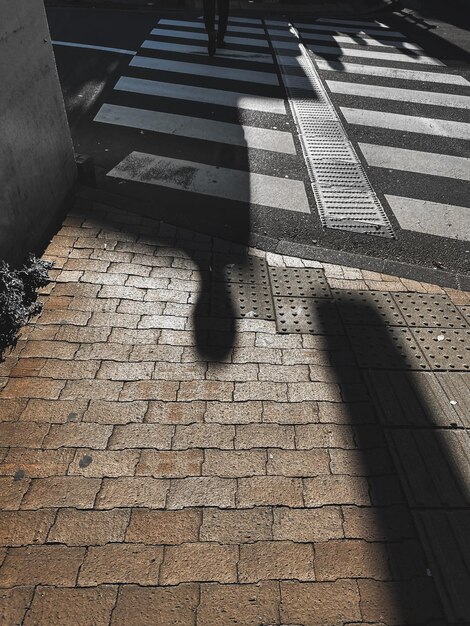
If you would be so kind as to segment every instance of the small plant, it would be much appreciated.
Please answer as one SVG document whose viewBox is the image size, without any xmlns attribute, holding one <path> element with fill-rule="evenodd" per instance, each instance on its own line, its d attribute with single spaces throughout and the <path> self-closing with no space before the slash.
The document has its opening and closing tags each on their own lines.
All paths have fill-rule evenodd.
<svg viewBox="0 0 470 626">
<path fill-rule="evenodd" d="M 6 347 L 15 346 L 18 339 L 17 335 L 22 326 L 33 316 L 39 313 L 42 309 L 42 304 L 37 302 L 37 289 L 49 283 L 48 270 L 52 267 L 52 263 L 40 260 L 33 255 L 30 255 L 25 265 L 19 270 L 11 269 L 5 261 L 0 261 L 0 362 Z"/>
</svg>

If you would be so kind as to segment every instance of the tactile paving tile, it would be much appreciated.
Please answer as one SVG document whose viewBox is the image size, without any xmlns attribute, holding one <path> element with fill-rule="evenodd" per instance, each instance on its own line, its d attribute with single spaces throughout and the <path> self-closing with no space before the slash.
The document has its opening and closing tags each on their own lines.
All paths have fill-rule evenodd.
<svg viewBox="0 0 470 626">
<path fill-rule="evenodd" d="M 346 330 L 352 345 L 353 351 L 360 367 L 376 369 L 390 369 L 417 370 L 430 369 L 419 347 L 418 343 L 412 335 L 410 329 L 399 327 L 348 325 Z"/>
<path fill-rule="evenodd" d="M 269 286 L 268 269 L 266 261 L 262 258 L 251 256 L 242 257 L 226 256 L 222 254 L 214 254 L 212 267 L 214 280 L 223 282 L 253 284 Z"/>
<path fill-rule="evenodd" d="M 325 335 L 334 335 L 343 334 L 344 332 L 340 319 L 333 301 L 321 298 L 276 297 L 274 297 L 274 302 L 276 317 L 276 326 L 279 333 L 303 333 Z"/>
<path fill-rule="evenodd" d="M 405 322 L 390 293 L 391 292 L 371 291 L 333 290 L 333 297 L 337 303 L 340 316 L 345 324 L 365 324 L 395 326 L 406 326 Z"/>
<path fill-rule="evenodd" d="M 310 268 L 291 268 L 269 267 L 269 271 L 273 296 L 289 296 L 307 298 L 329 297 L 331 293 L 323 270 Z"/>
<path fill-rule="evenodd" d="M 381 422 L 384 426 L 417 427 L 470 428 L 470 373 L 456 372 L 444 372 L 436 373 L 420 371 L 406 372 L 397 371 L 369 370 L 365 374 L 368 389 L 373 398 Z"/>
<path fill-rule="evenodd" d="M 224 283 L 212 283 L 211 312 L 212 315 L 220 317 L 231 317 L 274 320 L 274 312 L 272 299 L 269 286 L 248 284 L 235 282 L 228 282 Z"/>
<path fill-rule="evenodd" d="M 469 326 L 464 318 L 446 295 L 414 293 L 393 293 L 392 296 L 397 306 L 401 312 L 408 326 L 415 327 L 461 328 L 466 328 Z"/>
<path fill-rule="evenodd" d="M 458 307 L 457 307 L 462 316 L 466 319 L 467 322 L 470 326 L 470 305 L 463 305 Z"/>
<path fill-rule="evenodd" d="M 415 511 L 414 516 L 424 550 L 441 599 L 448 624 L 467 623 L 470 615 L 470 550 L 469 534 L 470 522 L 470 510 L 445 510 Z"/>
<path fill-rule="evenodd" d="M 455 370 L 466 371 L 470 370 L 470 330 L 457 329 L 425 328 L 415 328 L 410 331 L 418 343 L 429 364 L 433 370 Z"/>
</svg>

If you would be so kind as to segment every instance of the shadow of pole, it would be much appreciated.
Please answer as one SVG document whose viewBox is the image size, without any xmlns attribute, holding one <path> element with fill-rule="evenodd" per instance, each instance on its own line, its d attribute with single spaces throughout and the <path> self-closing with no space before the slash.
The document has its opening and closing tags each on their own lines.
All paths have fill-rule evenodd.
<svg viewBox="0 0 470 626">
<path fill-rule="evenodd" d="M 345 332 L 340 336 L 324 336 L 325 349 L 331 351 L 336 380 L 349 407 L 349 421 L 354 430 L 362 468 L 360 472 L 368 481 L 371 507 L 355 507 L 358 518 L 373 520 L 373 525 L 369 526 L 370 540 L 384 542 L 389 558 L 390 576 L 388 580 L 358 580 L 365 621 L 399 624 L 462 624 L 470 621 L 470 547 L 468 531 L 470 523 L 470 459 L 468 374 L 449 372 L 432 373 L 408 327 L 395 325 L 393 305 L 385 316 L 383 307 L 375 307 L 353 292 L 335 293 L 336 306 Z M 327 321 L 331 315 L 331 300 L 317 303 L 313 316 Z M 363 380 L 370 399 L 355 395 L 350 382 Z M 345 514 L 345 532 L 354 538 L 354 525 L 348 526 L 348 518 Z M 381 606 L 390 606 L 390 614 L 386 616 L 381 613 Z"/>
</svg>

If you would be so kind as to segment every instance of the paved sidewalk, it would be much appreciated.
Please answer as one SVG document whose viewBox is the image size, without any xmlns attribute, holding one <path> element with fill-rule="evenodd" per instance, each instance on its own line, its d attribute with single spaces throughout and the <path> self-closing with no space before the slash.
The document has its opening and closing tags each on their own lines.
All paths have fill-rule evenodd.
<svg viewBox="0 0 470 626">
<path fill-rule="evenodd" d="M 44 257 L 54 261 L 53 281 L 43 292 L 44 311 L 23 330 L 19 344 L 0 366 L 0 505 L 0 624 L 53 625 L 272 626 L 447 624 L 468 621 L 469 555 L 464 533 L 469 521 L 469 328 L 470 294 L 374 273 L 244 249 L 82 200 L 51 243 Z"/>
</svg>

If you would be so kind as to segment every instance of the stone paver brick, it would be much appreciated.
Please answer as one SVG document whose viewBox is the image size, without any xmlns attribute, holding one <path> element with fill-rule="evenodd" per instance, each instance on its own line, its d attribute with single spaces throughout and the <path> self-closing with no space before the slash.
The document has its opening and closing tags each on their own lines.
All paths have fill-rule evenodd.
<svg viewBox="0 0 470 626">
<path fill-rule="evenodd" d="M 92 508 L 95 498 L 100 486 L 100 480 L 92 478 L 87 478 L 75 476 L 56 476 L 58 477 L 33 479 L 29 489 L 23 499 L 21 506 L 22 509 L 33 509 L 57 507 Z"/>
<path fill-rule="evenodd" d="M 239 625 L 248 626 L 258 626 L 262 624 L 279 624 L 279 605 L 280 601 L 278 585 L 273 582 L 262 582 L 256 585 L 222 585 L 214 583 L 206 583 L 201 585 L 201 594 L 197 614 L 198 624 L 206 626 L 235 626 Z"/>
<path fill-rule="evenodd" d="M 151 268 L 147 266 L 144 266 L 137 262 L 132 263 L 118 262 L 111 262 L 107 270 L 108 273 L 127 274 L 142 276 L 149 276 L 150 274 Z"/>
<path fill-rule="evenodd" d="M 118 599 L 112 618 L 111 626 L 128 626 L 135 624 L 141 626 L 155 626 L 157 615 L 160 624 L 167 626 L 193 626 L 195 612 L 199 602 L 199 595 L 198 584 L 181 584 L 174 587 L 145 587 L 126 585 L 122 587 Z"/>
<path fill-rule="evenodd" d="M 78 584 L 83 587 L 109 583 L 127 583 L 145 585 L 155 585 L 158 581 L 158 574 L 163 558 L 163 548 L 156 546 L 145 546 L 134 544 L 110 544 L 103 546 L 93 546 L 88 548 L 86 556 L 78 578 Z"/>
<path fill-rule="evenodd" d="M 210 363 L 206 375 L 207 380 L 230 381 L 238 381 L 242 382 L 249 381 L 254 381 L 258 379 L 258 366 L 255 364 L 226 364 Z"/>
<path fill-rule="evenodd" d="M 267 400 L 283 402 L 287 400 L 287 383 L 275 383 L 256 381 L 257 382 L 235 383 L 234 400 L 237 402 L 241 402 L 249 400 Z"/>
<path fill-rule="evenodd" d="M 40 373 L 41 377 L 61 379 L 74 380 L 91 379 L 95 377 L 100 365 L 99 361 L 66 361 L 59 359 L 48 359 Z"/>
<path fill-rule="evenodd" d="M 415 536 L 415 532 L 410 512 L 404 507 L 398 506 L 394 506 L 382 508 L 349 506 L 342 506 L 345 537 L 350 538 L 364 539 L 368 541 L 398 541 L 407 538 L 411 538 Z"/>
<path fill-rule="evenodd" d="M 287 541 L 263 541 L 250 544 L 241 544 L 240 549 L 240 557 L 238 568 L 240 582 L 257 582 L 261 580 L 277 580 L 292 579 L 308 581 L 315 580 L 314 561 L 314 555 L 312 545 L 304 543 L 295 543 Z"/>
<path fill-rule="evenodd" d="M 12 477 L 8 476 L 9 477 L 0 477 L 0 500 L 2 504 L 2 509 L 7 512 L 11 510 L 15 511 L 19 509 L 23 497 L 29 487 L 30 482 L 28 479 L 16 480 Z"/>
<path fill-rule="evenodd" d="M 377 423 L 378 418 L 371 403 L 356 403 L 353 405 L 345 403 L 318 402 L 319 412 L 319 421 L 323 423 L 345 424 L 358 423 Z"/>
<path fill-rule="evenodd" d="M 295 335 L 291 334 L 287 335 L 282 335 L 261 333 L 257 333 L 255 341 L 255 347 L 278 349 L 297 349 L 302 347 L 302 341 L 300 335 Z"/>
<path fill-rule="evenodd" d="M 104 511 L 87 511 L 71 509 L 62 509 L 58 511 L 56 520 L 48 536 L 48 543 L 61 543 L 72 546 L 102 545 L 111 542 L 123 541 L 130 516 L 130 511 L 123 509 Z"/>
<path fill-rule="evenodd" d="M 14 476 L 19 472 L 24 473 L 25 477 L 36 478 L 41 478 L 64 475 L 73 457 L 73 450 L 64 450 L 66 449 L 57 450 L 10 449 L 4 461 L 0 467 L 0 474 Z"/>
<path fill-rule="evenodd" d="M 67 310 L 43 310 L 40 316 L 40 323 L 44 325 L 50 324 L 55 325 L 62 325 L 85 326 L 92 315 L 90 312 Z"/>
<path fill-rule="evenodd" d="M 318 421 L 318 403 L 313 401 L 309 401 L 294 403 L 263 401 L 263 412 L 262 421 L 267 422 L 281 424 L 298 424 L 313 423 Z"/>
<path fill-rule="evenodd" d="M 295 433 L 294 426 L 290 425 L 266 424 L 248 424 L 246 425 L 238 425 L 236 428 L 235 447 L 239 449 L 245 449 L 263 447 L 291 449 L 295 448 Z"/>
<path fill-rule="evenodd" d="M 235 347 L 232 358 L 233 363 L 260 363 L 281 364 L 282 361 L 281 356 L 281 352 L 279 349 L 246 347 Z"/>
<path fill-rule="evenodd" d="M 18 625 L 23 623 L 23 618 L 30 604 L 35 589 L 31 587 L 16 587 L 11 589 L 0 589 L 0 619 L 3 624 L 14 625 Z"/>
<path fill-rule="evenodd" d="M 154 367 L 152 378 L 156 380 L 194 381 L 193 380 L 203 379 L 206 373 L 206 369 L 207 367 L 205 363 L 194 363 L 190 364 L 174 363 L 165 363 L 159 362 Z"/>
<path fill-rule="evenodd" d="M 325 626 L 346 624 L 353 621 L 361 621 L 360 598 L 357 583 L 353 581 L 340 581 L 324 583 L 306 583 L 286 581 L 280 583 L 281 595 L 281 623 L 306 626 Z"/>
<path fill-rule="evenodd" d="M 88 405 L 88 400 L 83 399 L 79 400 L 70 400 L 66 401 L 58 400 L 47 400 L 33 399 L 28 401 L 26 408 L 22 412 L 18 414 L 21 421 L 35 422 L 58 423 L 62 424 L 68 421 L 80 421 Z"/>
<path fill-rule="evenodd" d="M 0 587 L 10 587 L 26 585 L 52 585 L 60 587 L 69 587 L 75 585 L 77 575 L 85 554 L 85 549 L 61 546 L 53 546 L 42 545 L 24 547 L 10 548 L 6 557 L 0 569 Z"/>
<path fill-rule="evenodd" d="M 232 545 L 222 545 L 215 543 L 203 543 L 188 543 L 175 546 L 169 546 L 165 548 L 165 554 L 160 573 L 159 582 L 163 585 L 169 585 L 195 581 L 211 581 L 225 583 L 232 583 L 237 581 L 238 546 Z"/>
<path fill-rule="evenodd" d="M 364 622 L 378 622 L 393 626 L 405 623 L 415 623 L 430 624 L 442 617 L 439 600 L 432 580 L 428 577 L 401 582 L 366 580 L 359 580 L 358 585 L 360 593 L 360 605 Z"/>
<path fill-rule="evenodd" d="M 138 324 L 138 329 L 162 329 L 185 330 L 187 317 L 181 317 L 161 315 L 143 315 Z"/>
<path fill-rule="evenodd" d="M 158 363 L 164 362 L 168 363 L 172 362 L 176 363 L 180 363 L 182 359 L 184 348 L 179 346 L 157 345 L 137 345 L 133 347 L 130 357 L 130 361 L 145 361 L 149 360 Z M 145 304 L 150 304 L 155 307 L 155 303 L 142 303 Z M 135 306 L 133 302 L 131 306 Z"/>
<path fill-rule="evenodd" d="M 225 510 L 209 508 L 205 507 L 202 512 L 202 525 L 200 531 L 200 541 L 213 541 L 224 544 L 235 543 L 243 543 L 266 540 L 272 540 L 272 514 L 271 509 L 262 507 L 240 510 Z"/>
<path fill-rule="evenodd" d="M 163 381 L 143 380 L 145 381 L 125 382 L 119 398 L 121 400 L 127 401 L 142 400 L 152 400 L 175 401 L 179 383 L 170 381 Z"/>
<path fill-rule="evenodd" d="M 202 401 L 165 403 L 166 402 L 154 401 L 149 403 L 149 408 L 144 421 L 149 423 L 170 424 L 176 424 L 180 425 L 184 424 L 199 423 L 203 421 L 206 408 L 206 403 Z"/>
<path fill-rule="evenodd" d="M 351 427 L 344 425 L 314 424 L 296 425 L 296 445 L 298 449 L 325 448 L 355 448 L 356 446 Z"/>
<path fill-rule="evenodd" d="M 381 580 L 391 579 L 391 574 L 388 562 L 388 556 L 385 544 L 352 539 L 350 540 L 332 540 L 315 544 L 315 569 L 318 580 L 333 581 L 342 578 L 371 578 Z"/>
<path fill-rule="evenodd" d="M 214 506 L 222 508 L 233 508 L 235 504 L 236 480 L 210 477 L 191 478 L 181 479 L 172 479 L 167 501 L 167 508 L 172 509 L 179 509 L 189 507 L 210 506 Z"/>
<path fill-rule="evenodd" d="M 9 371 L 4 372 L 9 376 L 18 378 L 38 376 L 41 370 L 46 363 L 46 358 L 26 358 L 20 357 L 16 364 L 9 365 Z M 0 367 L 7 365 L 8 361 L 5 361 Z"/>
<path fill-rule="evenodd" d="M 259 367 L 259 381 L 280 382 L 292 382 L 309 381 L 309 369 L 307 365 L 277 365 L 261 364 Z"/>
<path fill-rule="evenodd" d="M 65 385 L 65 381 L 59 380 L 46 379 L 38 377 L 29 377 L 27 378 L 10 378 L 5 386 L 0 392 L 0 398 L 29 398 L 52 399 L 57 399 Z"/>
<path fill-rule="evenodd" d="M 168 481 L 145 477 L 130 478 L 125 477 L 123 478 L 108 478 L 103 480 L 103 484 L 96 500 L 96 508 L 101 509 L 108 509 L 116 507 L 135 507 L 164 508 L 169 485 Z"/>
<path fill-rule="evenodd" d="M 340 507 L 326 506 L 316 509 L 302 509 L 278 508 L 274 510 L 273 537 L 276 540 L 288 540 L 298 542 L 313 542 L 311 543 L 343 538 L 344 534 L 343 532 L 341 511 Z"/>
<path fill-rule="evenodd" d="M 74 358 L 79 361 L 82 360 L 86 361 L 91 359 L 98 360 L 127 361 L 131 352 L 132 348 L 127 345 L 110 342 L 108 343 L 86 344 L 81 344 Z"/>
<path fill-rule="evenodd" d="M 199 530 L 201 524 L 202 514 L 200 510 L 194 509 L 186 509 L 178 511 L 168 511 L 148 510 L 142 509 L 140 510 L 133 510 L 130 523 L 126 535 L 126 541 L 133 543 L 143 543 L 153 545 L 163 544 L 170 545 L 188 542 L 197 542 Z"/>
<path fill-rule="evenodd" d="M 373 448 L 368 450 L 356 450 L 330 449 L 329 452 L 331 460 L 331 470 L 333 474 L 347 474 L 355 476 L 373 476 L 394 473 L 394 466 L 386 448 Z"/>
<path fill-rule="evenodd" d="M 244 403 L 220 402 L 208 402 L 204 417 L 204 421 L 213 423 L 234 424 L 254 423 L 261 422 L 263 409 L 262 401 L 249 401 Z"/>
<path fill-rule="evenodd" d="M 5 447 L 22 448 L 40 448 L 43 441 L 49 429 L 49 425 L 41 423 L 10 422 L 2 423 L 1 430 L 1 445 Z"/>
<path fill-rule="evenodd" d="M 126 345 L 133 347 L 140 345 L 156 344 L 160 337 L 161 331 L 156 329 L 140 330 L 118 328 L 114 328 L 109 335 L 109 341 Z"/>
<path fill-rule="evenodd" d="M 98 450 L 82 449 L 76 451 L 74 459 L 68 471 L 69 475 L 78 475 L 90 477 L 110 477 L 133 476 L 139 457 L 139 452 L 135 450 Z"/>
<path fill-rule="evenodd" d="M 135 401 L 131 402 L 119 401 L 92 400 L 89 405 L 83 416 L 83 421 L 87 422 L 107 424 L 125 424 L 137 422 L 142 422 L 148 410 L 148 402 L 144 401 Z"/>
<path fill-rule="evenodd" d="M 0 399 L 0 422 L 15 421 L 19 419 L 24 412 L 29 400 L 25 398 L 13 398 L 9 399 Z"/>
<path fill-rule="evenodd" d="M 370 499 L 368 482 L 364 479 L 360 479 L 346 475 L 324 475 L 312 478 L 303 479 L 305 507 L 317 507 L 330 504 L 351 504 L 361 506 L 366 506 L 371 504 Z"/>
<path fill-rule="evenodd" d="M 106 312 L 113 313 L 115 312 L 120 302 L 120 299 L 101 299 L 84 297 L 78 296 L 73 297 L 68 308 L 72 310 L 78 310 L 91 312 L 106 313 Z"/>
<path fill-rule="evenodd" d="M 112 432 L 113 427 L 104 425 L 87 423 L 75 423 L 71 422 L 66 424 L 52 425 L 43 443 L 43 447 L 47 449 L 55 449 L 63 447 L 82 447 L 87 446 L 94 449 L 105 449 Z"/>
<path fill-rule="evenodd" d="M 103 361 L 97 374 L 97 378 L 105 380 L 131 381 L 133 380 L 140 381 L 144 379 L 150 379 L 154 368 L 154 364 L 147 362 L 126 362 L 120 363 L 107 361 Z"/>
<path fill-rule="evenodd" d="M 8 511 L 2 510 L 0 513 L 0 546 L 19 546 L 38 543 L 44 543 L 48 532 L 54 520 L 55 515 L 55 511 L 51 510 L 29 511 Z"/>
<path fill-rule="evenodd" d="M 88 380 L 75 380 L 67 381 L 61 395 L 61 400 L 72 399 L 109 400 L 117 400 L 122 390 L 123 384 L 118 381 L 109 381 L 93 379 Z"/>
<path fill-rule="evenodd" d="M 204 454 L 204 462 L 202 468 L 202 474 L 205 476 L 216 476 L 228 478 L 233 478 L 246 476 L 261 475 L 266 475 L 266 452 L 262 450 L 236 451 L 212 450 L 206 450 Z"/>
<path fill-rule="evenodd" d="M 175 426 L 175 434 L 172 443 L 172 448 L 176 450 L 181 450 L 191 448 L 209 448 L 234 449 L 235 427 L 232 425 L 210 424 L 191 424 L 189 425 Z"/>
<path fill-rule="evenodd" d="M 204 456 L 202 450 L 195 449 L 180 451 L 166 451 L 142 450 L 140 461 L 136 469 L 136 475 L 141 476 L 152 476 L 156 478 L 180 478 L 200 476 Z"/>
<path fill-rule="evenodd" d="M 90 327 L 68 326 L 59 326 L 55 338 L 60 341 L 66 342 L 70 342 L 74 344 L 103 342 L 107 341 L 111 331 L 109 328 L 101 327 Z"/>
<path fill-rule="evenodd" d="M 317 347 L 307 348 L 301 348 L 289 350 L 289 349 L 282 350 L 282 364 L 287 366 L 290 365 L 303 365 L 307 364 L 312 365 L 328 365 L 330 362 L 329 352 L 325 349 L 318 349 L 318 345 Z"/>
<path fill-rule="evenodd" d="M 301 479 L 276 476 L 260 476 L 258 477 L 241 478 L 238 480 L 237 501 L 237 506 L 242 508 L 262 505 L 271 506 L 286 506 L 299 507 L 303 506 L 302 489 L 302 483 Z"/>
<path fill-rule="evenodd" d="M 271 449 L 268 454 L 267 474 L 282 476 L 300 477 L 307 476 L 316 476 L 330 473 L 328 451 L 322 449 L 300 450 Z"/>
<path fill-rule="evenodd" d="M 164 310 L 164 303 L 154 302 L 149 302 L 126 300 L 122 300 L 117 308 L 117 312 L 124 314 L 137 315 L 137 322 L 141 315 L 147 315 L 162 314 Z M 137 324 L 133 327 L 137 328 Z"/>
<path fill-rule="evenodd" d="M 320 401 L 341 402 L 342 399 L 339 386 L 331 383 L 315 382 L 300 382 L 296 383 L 288 383 L 288 398 L 290 402 L 299 402 L 307 400 Z"/>
<path fill-rule="evenodd" d="M 234 388 L 234 384 L 230 382 L 208 381 L 201 381 L 181 382 L 178 393 L 178 401 L 205 400 L 231 401 Z"/>
<path fill-rule="evenodd" d="M 98 296 L 100 298 L 107 298 L 126 299 L 140 301 L 144 300 L 144 297 L 146 293 L 146 290 L 135 287 L 130 286 L 114 285 L 104 285 L 100 290 Z"/>
<path fill-rule="evenodd" d="M 167 449 L 171 448 L 171 443 L 175 427 L 171 425 L 153 424 L 128 424 L 115 426 L 113 433 L 108 446 L 110 450 L 117 450 L 129 448 L 144 448 Z"/>
<path fill-rule="evenodd" d="M 74 624 L 74 626 L 108 626 L 116 600 L 117 588 L 109 586 L 102 586 L 95 589 L 75 589 L 44 587 L 39 587 L 36 592 L 31 606 L 24 622 L 24 626 L 35 626 L 39 624 Z"/>
</svg>

